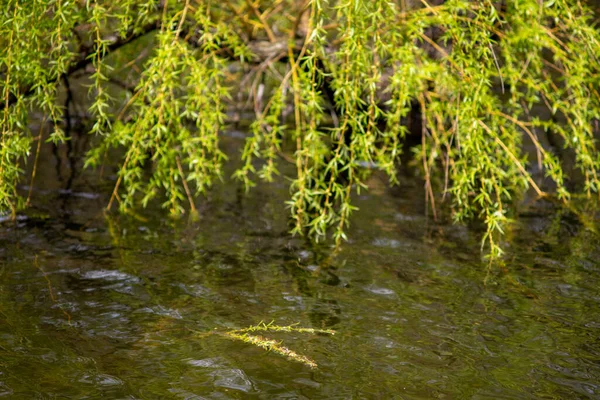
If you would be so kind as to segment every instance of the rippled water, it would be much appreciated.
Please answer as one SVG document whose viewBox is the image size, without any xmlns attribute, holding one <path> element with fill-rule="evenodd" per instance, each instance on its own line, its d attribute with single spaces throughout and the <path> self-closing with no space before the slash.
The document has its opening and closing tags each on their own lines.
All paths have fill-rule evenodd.
<svg viewBox="0 0 600 400">
<path fill-rule="evenodd" d="M 505 246 L 510 253 L 505 266 L 489 270 L 481 262 L 476 230 L 447 224 L 426 222 L 420 180 L 407 178 L 401 188 L 388 190 L 381 179 L 373 177 L 370 192 L 355 201 L 362 210 L 354 216 L 350 242 L 336 255 L 325 245 L 313 245 L 287 235 L 286 211 L 282 204 L 288 192 L 285 182 L 259 188 L 245 197 L 234 183 L 220 187 L 203 203 L 200 221 L 168 219 L 161 210 L 150 210 L 135 216 L 105 216 L 100 212 L 111 184 L 89 184 L 87 175 L 76 175 L 65 192 L 60 169 L 48 168 L 41 173 L 35 195 L 39 206 L 0 226 L 0 396 L 11 398 L 262 399 L 390 399 L 473 398 L 477 399 L 600 398 L 600 242 L 588 220 L 587 228 L 571 213 L 541 202 L 523 212 Z M 293 333 L 268 335 L 318 363 L 317 370 L 249 345 L 216 335 L 200 336 L 198 332 L 244 327 L 261 321 L 337 330 L 334 336 Z"/>
</svg>

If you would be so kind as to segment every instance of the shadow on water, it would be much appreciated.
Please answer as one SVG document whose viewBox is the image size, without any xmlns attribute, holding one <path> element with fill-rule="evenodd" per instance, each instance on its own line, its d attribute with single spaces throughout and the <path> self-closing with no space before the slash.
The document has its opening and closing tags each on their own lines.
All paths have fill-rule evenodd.
<svg viewBox="0 0 600 400">
<path fill-rule="evenodd" d="M 525 211 L 508 237 L 509 256 L 505 268 L 495 268 L 486 287 L 483 283 L 487 272 L 480 259 L 478 235 L 465 227 L 432 223 L 425 220 L 421 184 L 416 178 L 406 178 L 401 189 L 388 189 L 379 177 L 372 177 L 371 191 L 355 199 L 361 210 L 355 215 L 349 241 L 337 255 L 325 244 L 315 245 L 287 235 L 286 182 L 259 187 L 246 197 L 233 182 L 220 186 L 202 203 L 200 220 L 168 219 L 160 209 L 149 209 L 136 216 L 103 215 L 102 210 L 116 173 L 108 170 L 100 183 L 92 172 L 73 171 L 80 166 L 69 160 L 78 150 L 75 137 L 70 149 L 44 147 L 33 193 L 36 205 L 13 222 L 4 221 L 0 230 L 0 394 L 12 398 L 183 398 L 187 399 L 284 398 L 391 398 L 414 399 L 445 398 L 600 398 L 600 240 L 570 212 L 542 202 Z M 276 337 L 319 363 L 316 371 L 254 347 L 215 336 L 198 339 L 196 331 L 244 327 L 263 321 L 337 330 L 336 336 L 281 334 Z M 241 140 L 231 135 L 225 144 L 235 151 Z"/>
</svg>

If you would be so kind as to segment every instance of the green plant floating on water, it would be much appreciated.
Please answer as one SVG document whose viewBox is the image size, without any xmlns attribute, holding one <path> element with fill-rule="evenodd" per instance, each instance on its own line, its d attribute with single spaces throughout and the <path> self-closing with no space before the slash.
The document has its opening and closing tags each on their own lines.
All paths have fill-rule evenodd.
<svg viewBox="0 0 600 400">
<path fill-rule="evenodd" d="M 267 324 L 260 322 L 259 324 L 240 329 L 236 329 L 223 332 L 217 331 L 213 331 L 199 334 L 202 337 L 216 334 L 230 339 L 239 341 L 250 344 L 275 353 L 285 357 L 290 360 L 302 363 L 312 368 L 318 368 L 315 361 L 282 345 L 281 341 L 276 340 L 258 335 L 253 335 L 254 332 L 277 332 L 319 334 L 317 333 L 332 335 L 336 334 L 334 330 L 326 329 L 303 328 L 292 325 L 286 326 L 275 325 L 271 323 Z"/>
</svg>

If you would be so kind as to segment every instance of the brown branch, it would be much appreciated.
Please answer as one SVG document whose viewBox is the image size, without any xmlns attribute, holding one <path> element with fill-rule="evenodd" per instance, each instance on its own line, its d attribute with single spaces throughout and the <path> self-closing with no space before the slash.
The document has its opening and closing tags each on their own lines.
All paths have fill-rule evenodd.
<svg viewBox="0 0 600 400">
<path fill-rule="evenodd" d="M 178 169 L 179 172 L 181 177 L 184 188 L 189 202 L 192 214 L 193 213 L 197 213 L 197 210 L 194 204 L 193 197 L 187 183 L 185 174 L 181 165 L 180 157 L 176 155 L 176 161 Z"/>
<path fill-rule="evenodd" d="M 275 43 L 277 40 L 274 34 L 269 26 L 256 6 L 255 7 L 251 0 L 246 0 L 246 3 L 258 19 L 260 22 L 268 37 L 270 42 Z"/>
<path fill-rule="evenodd" d="M 545 197 L 548 195 L 544 192 L 543 192 L 533 180 L 530 175 L 522 164 L 519 160 L 510 150 L 491 130 L 487 125 L 480 120 L 477 120 L 478 124 L 492 136 L 497 144 L 501 146 L 502 148 L 509 156 L 515 164 L 522 174 L 522 175 L 530 184 L 537 193 L 539 197 Z"/>
</svg>

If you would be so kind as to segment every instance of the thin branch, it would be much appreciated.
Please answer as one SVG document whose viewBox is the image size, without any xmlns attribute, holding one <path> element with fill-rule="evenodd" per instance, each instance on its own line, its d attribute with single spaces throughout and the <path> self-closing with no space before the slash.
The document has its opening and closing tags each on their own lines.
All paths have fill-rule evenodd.
<svg viewBox="0 0 600 400">
<path fill-rule="evenodd" d="M 260 12 L 257 7 L 255 7 L 251 0 L 246 0 L 246 3 L 258 19 L 259 20 L 269 39 L 273 44 L 277 41 L 276 37 L 271 29 L 265 20 Z"/>
<path fill-rule="evenodd" d="M 182 181 L 185 190 L 190 206 L 192 212 L 196 214 L 197 210 L 194 204 L 193 197 L 187 183 L 185 175 L 183 169 L 181 165 L 180 158 L 179 156 L 176 156 L 176 161 L 177 165 Z"/>
<path fill-rule="evenodd" d="M 487 131 L 494 139 L 496 143 L 500 145 L 503 149 L 515 163 L 522 174 L 527 180 L 536 192 L 539 197 L 546 197 L 547 195 L 545 192 L 541 191 L 537 184 L 533 180 L 530 175 L 519 160 L 510 150 L 492 131 L 487 125 L 480 120 L 478 120 L 479 125 Z"/>
<path fill-rule="evenodd" d="M 29 187 L 30 186 L 26 202 L 26 206 L 30 206 L 30 202 L 32 194 L 34 182 L 36 176 L 39 158 L 43 136 L 43 130 L 47 118 L 46 114 L 41 123 L 38 136 L 39 138 L 37 145 L 36 150 L 32 173 Z"/>
</svg>

